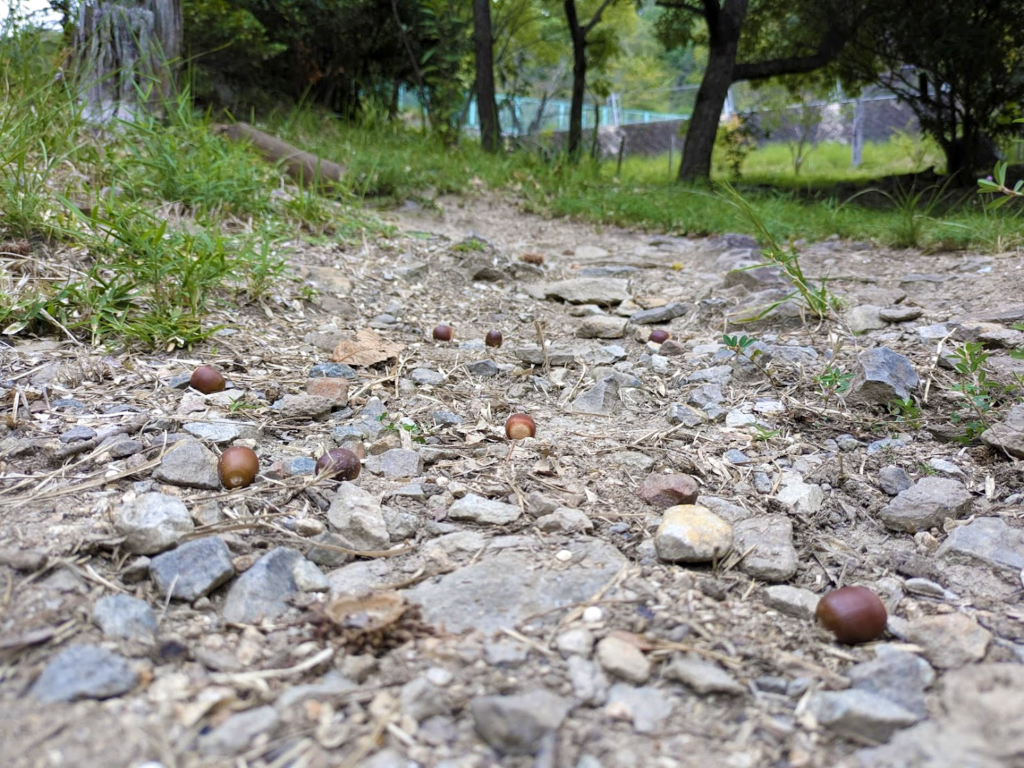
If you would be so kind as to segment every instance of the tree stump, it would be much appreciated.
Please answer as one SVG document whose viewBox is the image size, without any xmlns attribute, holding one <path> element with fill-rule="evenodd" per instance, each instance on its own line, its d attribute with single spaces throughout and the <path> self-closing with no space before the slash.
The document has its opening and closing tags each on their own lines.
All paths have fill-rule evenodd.
<svg viewBox="0 0 1024 768">
<path fill-rule="evenodd" d="M 89 121 L 104 123 L 117 119 L 132 120 L 139 114 L 156 110 L 174 94 L 175 73 L 182 45 L 182 17 L 180 0 L 83 0 L 74 40 L 75 62 L 85 104 L 85 116 Z"/>
</svg>

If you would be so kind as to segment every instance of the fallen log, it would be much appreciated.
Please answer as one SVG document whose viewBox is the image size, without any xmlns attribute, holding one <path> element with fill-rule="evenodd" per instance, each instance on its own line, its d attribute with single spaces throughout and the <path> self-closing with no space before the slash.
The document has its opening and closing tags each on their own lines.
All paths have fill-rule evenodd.
<svg viewBox="0 0 1024 768">
<path fill-rule="evenodd" d="M 245 123 L 215 124 L 213 128 L 214 133 L 225 136 L 233 141 L 245 141 L 251 144 L 263 157 L 269 163 L 278 165 L 287 174 L 302 185 L 332 188 L 340 184 L 345 173 L 345 167 L 307 152 L 303 151 Z"/>
</svg>

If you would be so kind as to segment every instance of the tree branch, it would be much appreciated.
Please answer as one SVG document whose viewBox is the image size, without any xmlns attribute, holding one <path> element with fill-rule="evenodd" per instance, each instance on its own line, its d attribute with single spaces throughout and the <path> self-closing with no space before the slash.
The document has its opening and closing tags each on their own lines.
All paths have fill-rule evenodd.
<svg viewBox="0 0 1024 768">
<path fill-rule="evenodd" d="M 615 0 L 605 0 L 588 23 L 582 29 L 583 35 L 585 38 L 600 21 L 603 13 Z"/>
<path fill-rule="evenodd" d="M 737 63 L 733 73 L 733 82 L 764 79 L 776 76 L 805 73 L 821 68 L 836 58 L 842 50 L 847 40 L 847 34 L 831 29 L 825 36 L 813 55 L 788 57 L 761 62 Z"/>
<path fill-rule="evenodd" d="M 698 15 L 705 16 L 705 9 L 689 3 L 670 0 L 658 0 L 655 4 L 658 7 L 672 9 L 685 10 Z"/>
</svg>

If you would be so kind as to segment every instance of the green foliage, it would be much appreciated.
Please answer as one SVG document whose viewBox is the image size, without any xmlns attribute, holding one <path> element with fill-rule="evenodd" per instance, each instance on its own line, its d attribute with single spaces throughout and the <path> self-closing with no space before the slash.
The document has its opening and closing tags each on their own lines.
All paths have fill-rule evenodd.
<svg viewBox="0 0 1024 768">
<path fill-rule="evenodd" d="M 716 135 L 716 147 L 720 149 L 729 170 L 730 179 L 734 181 L 739 180 L 742 170 L 742 166 L 747 158 L 757 147 L 758 140 L 761 135 L 760 131 L 757 127 L 752 114 L 735 114 L 721 124 Z"/>
<path fill-rule="evenodd" d="M 951 388 L 963 396 L 965 403 L 952 417 L 953 422 L 961 426 L 963 430 L 962 443 L 974 442 L 988 426 L 988 417 L 1000 388 L 998 384 L 990 380 L 984 366 L 990 356 L 979 343 L 971 342 L 963 345 L 953 352 L 954 368 L 960 380 Z"/>
<path fill-rule="evenodd" d="M 814 377 L 819 386 L 825 399 L 826 405 L 836 395 L 845 392 L 849 387 L 854 377 L 853 372 L 845 372 L 837 366 L 831 365 L 827 365 L 822 373 Z"/>
<path fill-rule="evenodd" d="M 922 422 L 922 414 L 920 408 L 913 398 L 908 396 L 907 398 L 899 399 L 892 401 L 888 407 L 889 413 L 895 417 L 897 421 L 902 423 L 912 430 L 917 430 L 921 428 Z"/>
</svg>

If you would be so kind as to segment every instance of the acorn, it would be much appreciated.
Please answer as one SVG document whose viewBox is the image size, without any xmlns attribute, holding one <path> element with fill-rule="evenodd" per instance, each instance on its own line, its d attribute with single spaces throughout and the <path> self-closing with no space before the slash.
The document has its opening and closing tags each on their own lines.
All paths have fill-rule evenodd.
<svg viewBox="0 0 1024 768">
<path fill-rule="evenodd" d="M 668 331 L 661 329 L 655 329 L 651 331 L 648 341 L 655 343 L 660 344 L 668 340 L 672 336 Z"/>
<path fill-rule="evenodd" d="M 501 347 L 503 342 L 503 336 L 501 332 L 496 330 L 490 330 L 485 337 L 485 342 L 486 346 L 496 348 Z"/>
<path fill-rule="evenodd" d="M 816 617 L 821 626 L 833 633 L 840 643 L 855 644 L 872 641 L 881 636 L 887 625 L 887 611 L 881 599 L 868 588 L 859 586 L 848 586 L 828 592 L 819 600 L 816 610 Z"/>
<path fill-rule="evenodd" d="M 254 481 L 259 470 L 259 461 L 257 455 L 252 449 L 241 446 L 234 446 L 225 450 L 218 461 L 218 470 L 221 482 L 229 490 L 246 487 Z"/>
<path fill-rule="evenodd" d="M 223 391 L 226 385 L 223 375 L 213 367 L 208 365 L 201 365 L 194 370 L 190 378 L 189 385 L 194 389 L 204 394 L 208 394 Z"/>
<path fill-rule="evenodd" d="M 511 414 L 507 420 L 505 426 L 505 433 L 509 440 L 518 440 L 530 437 L 534 437 L 536 432 L 536 427 L 534 419 L 527 414 L 521 413 Z"/>
<path fill-rule="evenodd" d="M 359 458 L 350 450 L 343 448 L 335 448 L 326 452 L 317 460 L 315 471 L 317 475 L 325 475 L 339 480 L 348 481 L 356 479 L 360 472 L 361 466 Z"/>
<path fill-rule="evenodd" d="M 454 335 L 453 327 L 442 324 L 435 327 L 433 331 L 433 338 L 438 341 L 448 342 L 452 340 Z"/>
</svg>

